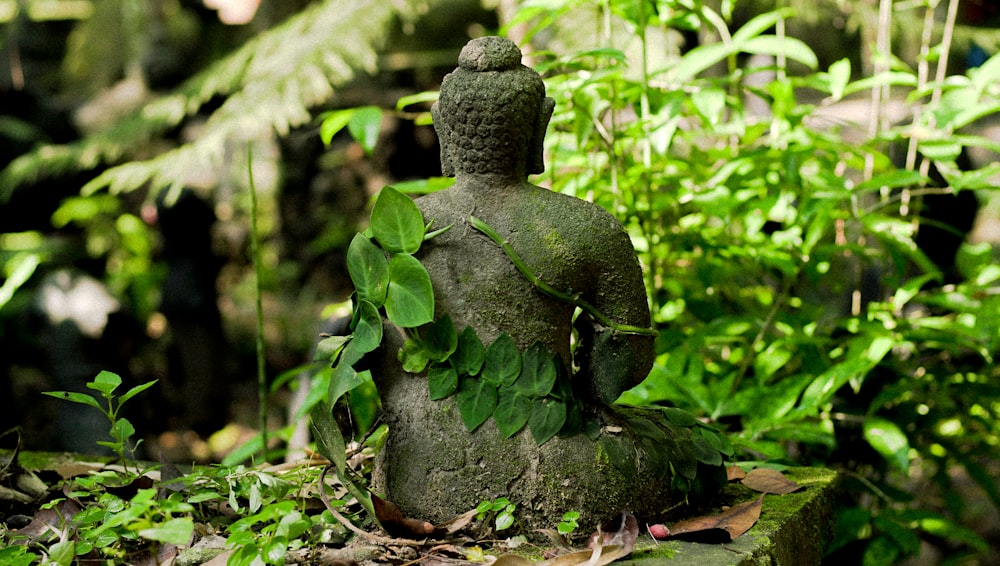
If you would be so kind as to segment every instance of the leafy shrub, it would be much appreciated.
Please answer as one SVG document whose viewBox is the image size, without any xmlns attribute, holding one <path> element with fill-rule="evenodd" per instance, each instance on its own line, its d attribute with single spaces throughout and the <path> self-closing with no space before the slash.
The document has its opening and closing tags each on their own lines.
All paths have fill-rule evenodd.
<svg viewBox="0 0 1000 566">
<path fill-rule="evenodd" d="M 1000 497 L 989 462 L 996 459 L 997 377 L 993 356 L 999 345 L 996 253 L 987 245 L 963 245 L 958 258 L 959 278 L 951 281 L 917 244 L 918 234 L 937 228 L 920 202 L 944 194 L 990 190 L 1000 164 L 965 170 L 959 167 L 966 147 L 1000 148 L 987 138 L 956 132 L 1000 108 L 1000 56 L 967 73 L 933 81 L 902 65 L 853 81 L 850 60 L 839 60 L 823 70 L 808 45 L 781 32 L 790 10 L 763 13 L 730 33 L 725 15 L 700 2 L 635 3 L 607 5 L 559 2 L 525 5 L 513 21 L 546 29 L 552 22 L 600 13 L 602 43 L 572 53 L 535 52 L 557 109 L 547 141 L 549 172 L 544 179 L 553 189 L 592 200 L 615 212 L 629 229 L 644 264 L 655 322 L 660 328 L 657 363 L 648 379 L 620 400 L 632 404 L 669 404 L 688 409 L 728 428 L 748 459 L 784 459 L 845 469 L 852 490 L 851 515 L 840 523 L 835 546 L 854 547 L 872 563 L 888 563 L 919 550 L 920 538 L 944 537 L 952 550 L 983 551 L 984 543 L 960 524 L 961 506 L 953 496 L 945 506 L 913 495 L 925 487 L 952 490 L 950 470 L 961 469 L 1000 507 Z M 912 122 L 870 133 L 862 142 L 848 141 L 840 126 L 823 127 L 820 112 L 846 98 L 891 84 L 904 89 L 915 108 Z M 653 55 L 650 38 L 671 27 L 712 29 L 722 39 L 674 56 Z M 762 68 L 740 68 L 736 62 L 746 55 L 767 55 L 774 63 Z M 757 71 L 772 74 L 770 81 L 754 87 L 746 78 Z M 747 100 L 765 100 L 767 113 L 751 113 Z M 905 165 L 892 152 L 911 142 Z M 864 283 L 871 278 L 880 283 L 873 292 Z"/>
</svg>

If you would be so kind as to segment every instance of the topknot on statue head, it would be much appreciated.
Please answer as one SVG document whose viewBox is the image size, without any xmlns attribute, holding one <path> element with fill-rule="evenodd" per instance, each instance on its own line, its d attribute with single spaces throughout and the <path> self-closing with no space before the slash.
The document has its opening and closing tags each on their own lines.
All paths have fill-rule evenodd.
<svg viewBox="0 0 1000 566">
<path fill-rule="evenodd" d="M 472 40 L 463 48 L 459 57 L 459 67 L 445 77 L 442 83 L 439 100 L 432 108 L 433 121 L 440 140 L 443 173 L 450 176 L 460 173 L 512 175 L 522 177 L 543 171 L 542 146 L 545 130 L 555 102 L 545 96 L 545 86 L 538 73 L 521 64 L 521 50 L 512 42 L 504 38 L 492 36 Z"/>
</svg>

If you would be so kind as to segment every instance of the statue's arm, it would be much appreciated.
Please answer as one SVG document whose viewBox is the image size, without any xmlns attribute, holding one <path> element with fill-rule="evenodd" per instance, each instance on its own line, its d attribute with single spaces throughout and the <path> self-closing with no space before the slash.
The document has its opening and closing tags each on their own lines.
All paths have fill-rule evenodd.
<svg viewBox="0 0 1000 566">
<path fill-rule="evenodd" d="M 638 384 L 649 374 L 655 356 L 653 336 L 611 329 L 588 317 L 581 315 L 577 321 L 576 327 L 580 341 L 576 356 L 582 378 L 576 386 L 587 388 L 582 393 L 602 404 L 611 404 L 626 390 Z M 641 270 L 630 240 L 623 229 L 604 235 L 605 242 L 595 248 L 598 253 L 593 257 L 595 267 L 593 284 L 584 296 L 595 308 L 617 324 L 649 329 L 651 323 L 649 307 Z"/>
</svg>

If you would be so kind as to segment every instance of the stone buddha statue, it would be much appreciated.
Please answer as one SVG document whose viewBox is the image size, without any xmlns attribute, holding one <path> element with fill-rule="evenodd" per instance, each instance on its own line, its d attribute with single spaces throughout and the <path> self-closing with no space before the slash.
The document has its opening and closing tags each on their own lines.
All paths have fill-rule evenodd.
<svg viewBox="0 0 1000 566">
<path fill-rule="evenodd" d="M 411 517 L 438 523 L 475 507 L 480 501 L 506 496 L 517 505 L 516 515 L 526 528 L 553 528 L 565 511 L 580 511 L 584 521 L 597 520 L 628 509 L 637 514 L 654 515 L 670 506 L 670 472 L 644 463 L 641 447 L 604 416 L 613 400 L 646 377 L 653 363 L 653 337 L 648 333 L 617 332 L 577 310 L 575 305 L 545 294 L 522 274 L 498 244 L 468 223 L 471 216 L 484 221 L 511 246 L 537 278 L 588 303 L 617 324 L 648 329 L 650 317 L 640 266 L 626 231 L 610 213 L 591 203 L 528 183 L 528 175 L 543 172 L 543 137 L 554 107 L 538 74 L 521 64 L 521 52 L 513 42 L 496 36 L 469 41 L 459 56 L 459 68 L 445 77 L 431 115 L 440 140 L 443 172 L 456 178 L 453 187 L 416 199 L 426 223 L 451 229 L 425 242 L 417 256 L 430 275 L 434 287 L 436 318 L 449 314 L 458 330 L 470 325 L 486 345 L 505 332 L 522 351 L 538 341 L 562 363 L 590 425 L 589 434 L 559 435 L 538 446 L 526 429 L 505 439 L 490 419 L 470 433 L 463 426 L 454 398 L 431 401 L 426 378 L 403 372 L 395 354 L 405 339 L 398 330 L 386 333 L 383 363 L 373 371 L 390 431 L 376 464 L 375 487 Z"/>
</svg>

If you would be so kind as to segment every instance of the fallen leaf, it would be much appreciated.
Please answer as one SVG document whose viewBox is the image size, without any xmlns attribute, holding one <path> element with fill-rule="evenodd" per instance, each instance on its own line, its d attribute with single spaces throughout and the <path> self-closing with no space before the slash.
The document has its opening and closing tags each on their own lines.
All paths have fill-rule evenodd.
<svg viewBox="0 0 1000 566">
<path fill-rule="evenodd" d="M 29 524 L 23 528 L 11 531 L 14 535 L 27 537 L 27 543 L 34 543 L 43 539 L 46 535 L 57 532 L 66 525 L 71 523 L 73 517 L 82 510 L 81 506 L 72 499 L 64 499 L 51 508 L 40 509 Z"/>
<path fill-rule="evenodd" d="M 434 530 L 434 534 L 441 535 L 451 535 L 463 529 L 470 524 L 477 514 L 476 508 L 469 511 L 451 519 L 444 523 L 437 525 Z"/>
<path fill-rule="evenodd" d="M 626 555 L 631 551 L 638 537 L 639 529 L 637 519 L 629 512 L 623 512 L 621 516 L 618 520 L 606 523 L 601 526 L 600 530 L 592 534 L 588 541 L 588 548 L 592 548 L 599 544 L 602 546 L 620 546 L 626 549 Z"/>
<path fill-rule="evenodd" d="M 727 476 L 727 481 L 734 481 L 743 479 L 747 475 L 745 471 L 737 465 L 732 465 L 726 468 Z"/>
<path fill-rule="evenodd" d="M 762 493 L 781 495 L 794 492 L 802 487 L 794 481 L 789 479 L 780 472 L 776 470 L 767 468 L 756 468 L 747 474 L 741 481 L 744 485 L 753 490 Z"/>
<path fill-rule="evenodd" d="M 716 515 L 698 517 L 676 523 L 670 528 L 665 527 L 667 536 L 658 538 L 671 538 L 689 541 L 707 543 L 723 543 L 730 542 L 743 534 L 756 523 L 760 515 L 764 495 L 762 494 L 759 498 L 731 507 Z M 650 527 L 651 532 L 659 531 L 659 526 L 655 525 Z"/>
<path fill-rule="evenodd" d="M 434 533 L 435 529 L 433 525 L 427 522 L 405 517 L 397 505 L 389 501 L 384 500 L 371 493 L 372 502 L 375 512 L 376 519 L 391 536 L 405 538 L 423 538 Z"/>
</svg>

